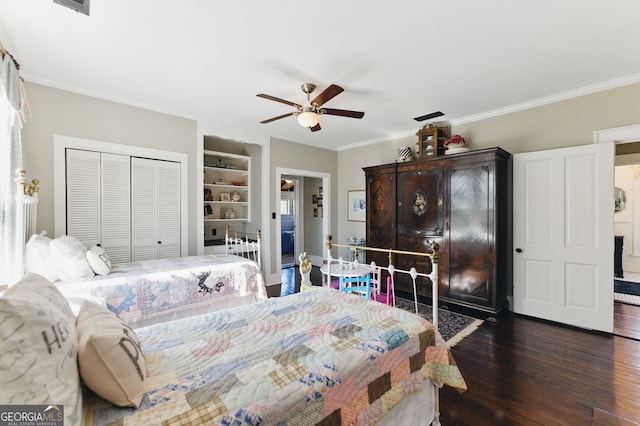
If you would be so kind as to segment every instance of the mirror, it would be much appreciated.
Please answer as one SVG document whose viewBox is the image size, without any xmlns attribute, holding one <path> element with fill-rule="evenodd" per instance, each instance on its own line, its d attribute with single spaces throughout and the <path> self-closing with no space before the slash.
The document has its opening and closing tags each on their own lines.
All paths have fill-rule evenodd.
<svg viewBox="0 0 640 426">
<path fill-rule="evenodd" d="M 626 202 L 626 198 L 625 191 L 620 188 L 616 187 L 614 187 L 614 212 L 618 212 L 624 209 L 625 207 Z"/>
</svg>

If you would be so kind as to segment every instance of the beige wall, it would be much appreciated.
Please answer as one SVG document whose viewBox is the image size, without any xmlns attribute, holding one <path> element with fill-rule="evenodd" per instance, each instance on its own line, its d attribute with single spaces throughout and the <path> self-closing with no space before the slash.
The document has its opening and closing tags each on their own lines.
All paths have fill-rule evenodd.
<svg viewBox="0 0 640 426">
<path fill-rule="evenodd" d="M 331 174 L 331 192 L 333 200 L 331 204 L 331 213 L 324 209 L 324 214 L 332 214 L 331 218 L 336 218 L 337 212 L 335 204 L 335 195 L 337 190 L 338 152 L 278 139 L 272 139 L 270 146 L 270 174 L 269 178 L 270 184 L 270 193 L 276 189 L 276 168 L 284 168 Z M 279 208 L 279 191 L 276 195 L 270 197 L 270 212 L 276 212 Z M 276 221 L 271 218 L 267 227 L 271 236 L 275 235 Z M 277 274 L 276 261 L 276 256 L 271 256 L 270 273 Z M 337 231 L 336 219 L 331 220 L 331 233 L 335 235 Z M 271 238 L 271 253 L 276 253 L 276 238 Z"/>
<path fill-rule="evenodd" d="M 39 228 L 53 234 L 53 169 L 52 156 L 53 138 L 55 134 L 185 153 L 189 162 L 189 254 L 197 254 L 197 225 L 202 218 L 196 202 L 198 183 L 201 175 L 196 171 L 197 133 L 197 125 L 195 121 L 27 82 L 26 88 L 32 115 L 25 125 L 23 135 L 26 152 L 26 166 L 30 176 L 42 180 L 38 220 Z M 592 143 L 594 130 L 640 123 L 640 83 L 623 87 L 454 127 L 452 132 L 463 134 L 472 149 L 499 146 L 512 153 L 531 151 Z M 277 167 L 326 173 L 332 176 L 331 211 L 323 211 L 331 216 L 331 231 L 335 241 L 344 242 L 350 236 L 364 236 L 365 222 L 347 222 L 346 217 L 347 191 L 365 189 L 363 167 L 395 161 L 399 146 L 410 146 L 415 149 L 416 136 L 411 136 L 338 152 L 272 138 L 269 144 L 269 194 L 273 193 L 275 186 L 275 171 Z M 277 211 L 277 197 L 268 195 L 268 203 L 255 203 L 268 207 L 270 212 Z M 275 231 L 275 220 L 262 226 L 273 236 Z M 275 274 L 275 256 L 272 256 L 268 273 Z M 275 252 L 276 238 L 270 238 L 270 251 Z M 255 208 L 251 219 L 260 222 L 259 216 L 254 218 Z M 263 174 L 255 173 L 254 177 L 259 180 Z"/>
<path fill-rule="evenodd" d="M 593 131 L 598 130 L 619 127 L 640 123 L 640 83 L 639 83 L 529 109 L 497 117 L 473 122 L 453 127 L 451 132 L 462 134 L 471 149 L 478 149 L 499 146 L 512 153 L 517 153 L 588 144 L 593 143 Z M 351 235 L 364 236 L 365 224 L 361 222 L 348 222 L 345 215 L 346 201 L 346 191 L 350 189 L 365 189 L 364 173 L 361 167 L 394 162 L 399 147 L 408 146 L 415 150 L 417 137 L 412 136 L 401 139 L 385 141 L 377 144 L 340 151 L 338 158 L 338 199 L 338 240 L 342 242 Z"/>
<path fill-rule="evenodd" d="M 189 169 L 188 188 L 195 188 L 197 176 L 201 178 L 201 171 L 198 175 L 195 170 L 197 127 L 195 121 L 74 93 L 37 84 L 27 82 L 25 86 L 32 117 L 26 121 L 23 131 L 23 141 L 25 148 L 25 166 L 30 177 L 41 179 L 38 212 L 38 230 L 46 230 L 50 235 L 54 234 L 53 165 L 53 135 L 61 135 L 183 153 L 188 155 Z M 190 191 L 187 195 L 189 206 L 189 254 L 196 254 L 196 221 L 201 219 L 201 215 L 196 213 L 196 191 Z"/>
</svg>

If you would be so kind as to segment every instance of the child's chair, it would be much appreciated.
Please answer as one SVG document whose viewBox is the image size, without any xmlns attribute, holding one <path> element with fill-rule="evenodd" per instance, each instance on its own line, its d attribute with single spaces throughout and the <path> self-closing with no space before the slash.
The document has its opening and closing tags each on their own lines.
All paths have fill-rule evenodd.
<svg viewBox="0 0 640 426">
<path fill-rule="evenodd" d="M 340 291 L 354 293 L 362 296 L 367 299 L 371 299 L 371 276 L 372 275 L 368 274 L 365 276 L 348 277 L 342 276 L 340 278 Z"/>
<path fill-rule="evenodd" d="M 371 293 L 371 299 L 376 301 L 382 303 L 389 305 L 393 305 L 393 284 L 391 278 L 391 276 L 387 276 L 387 283 L 386 294 L 382 292 L 381 284 L 382 282 L 382 269 L 375 266 L 375 263 L 372 262 L 371 266 L 373 270 L 372 274 L 371 283 L 372 290 Z"/>
<path fill-rule="evenodd" d="M 393 283 L 389 275 L 387 278 L 387 290 L 386 294 L 379 291 L 379 290 L 375 293 L 372 292 L 372 300 L 391 306 L 393 306 L 393 300 L 394 294 L 393 287 Z"/>
</svg>

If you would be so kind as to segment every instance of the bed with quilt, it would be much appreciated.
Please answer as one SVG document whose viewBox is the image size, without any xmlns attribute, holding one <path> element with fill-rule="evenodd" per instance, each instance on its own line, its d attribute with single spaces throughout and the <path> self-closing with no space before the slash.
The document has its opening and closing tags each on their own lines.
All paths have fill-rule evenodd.
<svg viewBox="0 0 640 426">
<path fill-rule="evenodd" d="M 447 346 L 429 322 L 411 313 L 331 289 L 320 288 L 316 291 L 302 293 L 235 308 L 136 329 L 148 371 L 139 408 L 119 408 L 94 395 L 87 396 L 86 401 L 86 425 L 130 424 L 227 424 L 250 425 L 347 424 L 375 424 L 400 400 L 422 389 L 426 379 L 464 389 L 465 384 Z"/>
<path fill-rule="evenodd" d="M 267 296 L 260 264 L 260 233 L 254 241 L 246 233 L 244 237 L 231 236 L 228 228 L 225 237 L 225 252 L 211 255 L 139 260 L 131 262 L 112 264 L 110 257 L 103 248 L 95 245 L 89 249 L 75 237 L 64 235 L 51 240 L 43 234 L 33 234 L 26 246 L 26 271 L 36 273 L 55 283 L 72 304 L 72 308 L 77 311 L 85 298 L 105 305 L 131 326 L 139 326 L 264 300 Z"/>
<path fill-rule="evenodd" d="M 79 303 L 86 297 L 92 297 L 105 302 L 108 308 L 131 326 L 138 326 L 226 308 L 268 299 L 262 274 L 256 262 L 239 256 L 226 254 L 191 256 L 169 259 L 157 259 L 126 263 L 115 264 L 108 275 L 96 275 L 86 280 L 72 282 L 56 281 L 61 292 L 70 299 Z"/>
<path fill-rule="evenodd" d="M 36 274 L 29 274 L 0 297 L 0 357 L 4 360 L 0 372 L 0 404 L 42 404 L 41 409 L 64 418 L 66 425 L 181 425 L 312 425 L 428 424 L 431 420 L 415 415 L 420 411 L 413 405 L 433 407 L 432 382 L 464 390 L 466 386 L 448 348 L 431 323 L 412 313 L 354 295 L 325 288 L 133 329 L 105 307 L 85 300 L 76 316 L 56 285 Z"/>
</svg>

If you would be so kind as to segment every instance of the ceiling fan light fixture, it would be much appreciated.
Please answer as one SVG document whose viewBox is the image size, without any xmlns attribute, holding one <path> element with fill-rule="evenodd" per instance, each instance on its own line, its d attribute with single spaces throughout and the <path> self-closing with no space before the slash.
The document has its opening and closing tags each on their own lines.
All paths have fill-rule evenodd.
<svg viewBox="0 0 640 426">
<path fill-rule="evenodd" d="M 315 112 L 310 110 L 306 110 L 297 115 L 297 119 L 300 125 L 304 127 L 309 128 L 316 126 L 320 120 L 320 115 Z"/>
</svg>

